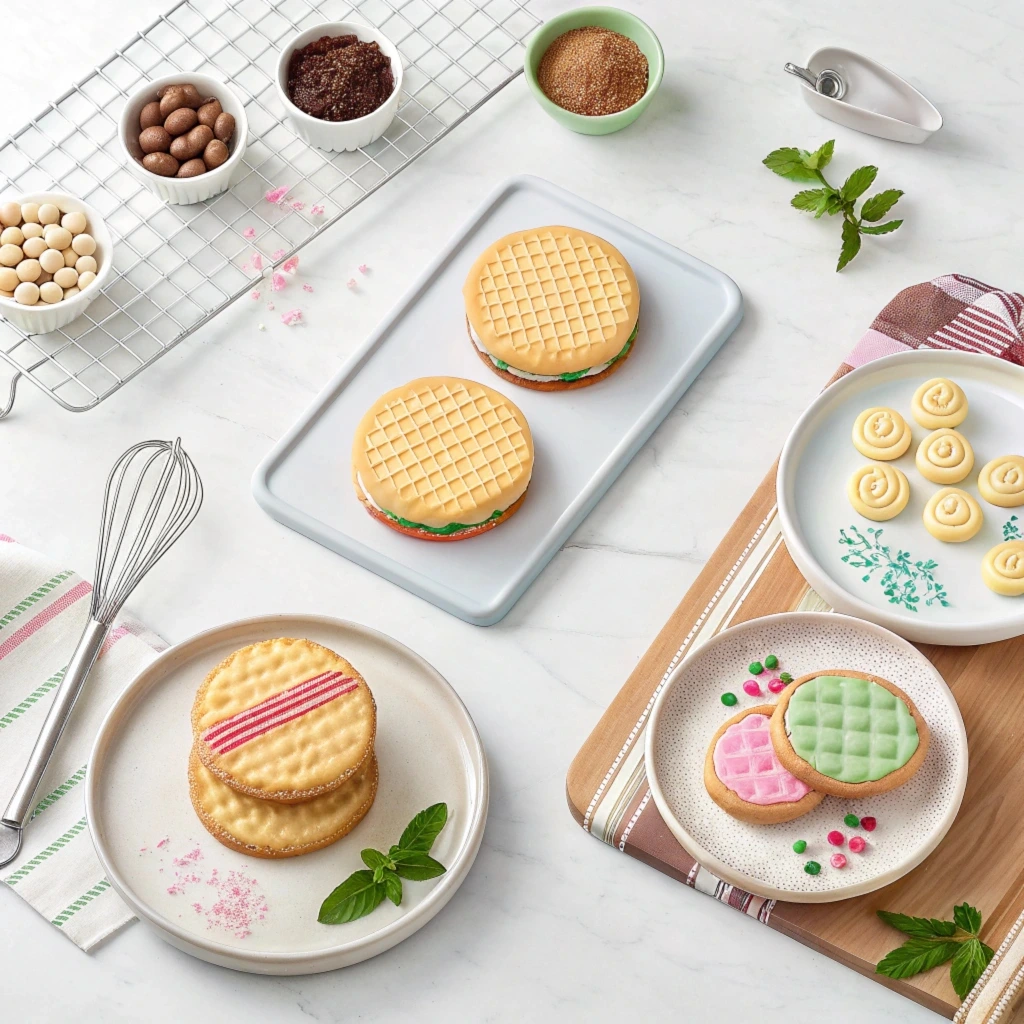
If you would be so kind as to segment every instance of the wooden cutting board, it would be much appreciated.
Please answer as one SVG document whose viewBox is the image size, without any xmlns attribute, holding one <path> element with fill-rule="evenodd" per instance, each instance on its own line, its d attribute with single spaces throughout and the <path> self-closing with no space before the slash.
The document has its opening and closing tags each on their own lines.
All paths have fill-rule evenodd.
<svg viewBox="0 0 1024 1024">
<path fill-rule="evenodd" d="M 733 906 L 945 1016 L 971 1023 L 1018 1020 L 1012 1009 L 1015 994 L 1024 993 L 1024 939 L 1016 942 L 1024 909 L 1024 665 L 1024 637 L 979 647 L 919 646 L 947 681 L 960 707 L 967 731 L 970 759 L 966 793 L 957 819 L 936 851 L 904 879 L 868 895 L 836 903 L 808 905 L 766 901 L 731 888 L 697 865 L 672 836 L 650 797 L 643 762 L 646 723 L 654 698 L 670 672 L 689 651 L 730 625 L 777 612 L 826 607 L 795 568 L 782 540 L 777 514 L 773 467 L 573 760 L 567 776 L 567 799 L 576 821 L 603 841 Z M 874 963 L 903 939 L 875 916 L 877 908 L 930 917 L 950 917 L 953 906 L 965 900 L 978 907 L 984 916 L 982 939 L 995 948 L 1007 943 L 962 1009 L 944 968 L 899 982 L 874 974 Z M 833 381 L 852 369 L 843 363 Z"/>
</svg>

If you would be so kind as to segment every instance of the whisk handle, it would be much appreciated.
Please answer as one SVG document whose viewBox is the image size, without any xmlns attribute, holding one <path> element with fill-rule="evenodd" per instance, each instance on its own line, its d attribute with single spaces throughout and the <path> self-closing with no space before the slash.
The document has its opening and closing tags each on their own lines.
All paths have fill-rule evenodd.
<svg viewBox="0 0 1024 1024">
<path fill-rule="evenodd" d="M 26 824 L 34 805 L 34 795 L 83 685 L 98 656 L 109 629 L 107 625 L 90 619 L 68 664 L 62 681 L 32 751 L 26 768 L 2 817 L 3 822 L 21 828 Z"/>
</svg>

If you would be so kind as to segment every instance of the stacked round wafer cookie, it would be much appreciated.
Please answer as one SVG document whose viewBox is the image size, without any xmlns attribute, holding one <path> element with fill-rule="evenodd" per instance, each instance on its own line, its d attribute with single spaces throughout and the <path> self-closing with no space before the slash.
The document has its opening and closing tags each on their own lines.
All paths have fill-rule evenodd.
<svg viewBox="0 0 1024 1024">
<path fill-rule="evenodd" d="M 254 856 L 277 858 L 294 856 L 324 847 L 348 833 L 366 815 L 376 795 L 378 771 L 374 750 L 376 711 L 373 697 L 364 679 L 348 661 L 325 647 L 305 639 L 278 638 L 254 644 L 237 651 L 210 672 L 198 690 L 192 710 L 193 745 L 188 768 L 191 800 L 206 830 L 226 846 Z"/>
</svg>

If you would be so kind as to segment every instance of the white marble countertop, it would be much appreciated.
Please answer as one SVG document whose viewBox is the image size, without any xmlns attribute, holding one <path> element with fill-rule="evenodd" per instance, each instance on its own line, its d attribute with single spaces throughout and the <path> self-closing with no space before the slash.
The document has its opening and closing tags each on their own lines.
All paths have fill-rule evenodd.
<svg viewBox="0 0 1024 1024">
<path fill-rule="evenodd" d="M 67 414 L 26 383 L 10 420 L 0 423 L 0 528 L 88 573 L 103 477 L 126 444 L 144 437 L 181 435 L 203 473 L 208 498 L 201 518 L 131 603 L 132 611 L 172 642 L 233 617 L 285 610 L 317 611 L 366 622 L 418 650 L 452 681 L 474 714 L 489 753 L 493 783 L 490 819 L 479 861 L 458 896 L 428 928 L 382 957 L 336 974 L 276 979 L 235 974 L 188 958 L 136 923 L 90 956 L 82 953 L 12 894 L 4 893 L 0 939 L 9 1019 L 380 1021 L 650 1019 L 862 1022 L 935 1020 L 923 1008 L 589 838 L 573 824 L 565 805 L 564 776 L 570 760 L 778 452 L 788 429 L 879 309 L 901 287 L 953 270 L 1019 289 L 1022 242 L 1020 100 L 1024 13 L 1006 0 L 908 0 L 896 5 L 844 0 L 678 4 L 673 0 L 625 0 L 660 34 L 668 64 L 663 88 L 641 122 L 603 140 L 571 135 L 543 115 L 520 80 L 303 255 L 307 327 L 287 329 L 257 304 L 240 303 L 88 415 Z M 503 176 L 517 171 L 545 175 L 731 274 L 746 296 L 745 322 L 575 535 L 503 622 L 487 630 L 469 626 L 270 521 L 250 497 L 252 468 L 459 224 Z M 113 0 L 100 4 L 6 4 L 0 135 L 6 135 L 161 11 L 169 0 Z M 940 107 L 946 127 L 925 147 L 891 144 L 832 125 L 808 111 L 781 65 L 829 42 L 860 49 L 904 74 Z M 837 178 L 863 162 L 880 165 L 879 186 L 904 188 L 901 232 L 871 240 L 845 274 L 834 274 L 840 226 L 803 217 L 787 206 L 793 188 L 759 164 L 778 145 L 813 146 L 835 137 Z M 360 262 L 372 267 L 356 294 L 337 288 Z M 539 14 L 566 4 L 534 0 Z"/>
</svg>

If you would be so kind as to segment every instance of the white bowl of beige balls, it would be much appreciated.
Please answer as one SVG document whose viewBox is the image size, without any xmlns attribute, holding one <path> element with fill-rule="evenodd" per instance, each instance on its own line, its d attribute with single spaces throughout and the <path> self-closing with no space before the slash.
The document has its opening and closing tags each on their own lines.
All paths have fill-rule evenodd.
<svg viewBox="0 0 1024 1024">
<path fill-rule="evenodd" d="M 186 205 L 202 202 L 227 189 L 245 151 L 248 127 L 243 103 L 224 83 L 208 75 L 176 73 L 146 83 L 129 97 L 122 111 L 119 126 L 120 139 L 133 173 L 157 195 L 169 204 Z"/>
<path fill-rule="evenodd" d="M 44 334 L 61 328 L 83 313 L 91 301 L 98 296 L 112 266 L 112 242 L 100 214 L 85 202 L 64 193 L 31 193 L 20 198 L 0 201 L 0 314 L 27 333 Z"/>
</svg>

